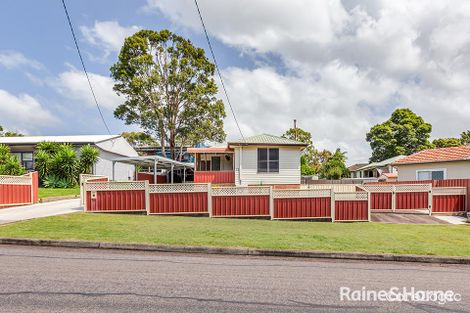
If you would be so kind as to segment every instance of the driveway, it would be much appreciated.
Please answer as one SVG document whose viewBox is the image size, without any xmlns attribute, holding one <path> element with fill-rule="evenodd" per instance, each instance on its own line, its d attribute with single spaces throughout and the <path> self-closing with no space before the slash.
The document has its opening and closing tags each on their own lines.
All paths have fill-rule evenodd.
<svg viewBox="0 0 470 313">
<path fill-rule="evenodd" d="M 426 214 L 399 213 L 379 213 L 371 212 L 371 220 L 374 222 L 388 223 L 399 224 L 449 224 L 449 222 L 438 218 L 434 216 L 430 216 Z"/>
<path fill-rule="evenodd" d="M 65 200 L 54 202 L 44 203 L 32 205 L 15 207 L 4 209 L 0 209 L 0 224 L 10 223 L 25 220 L 36 218 L 58 215 L 66 214 L 83 211 L 83 209 L 80 204 L 80 199 L 72 199 L 70 200 Z"/>
</svg>

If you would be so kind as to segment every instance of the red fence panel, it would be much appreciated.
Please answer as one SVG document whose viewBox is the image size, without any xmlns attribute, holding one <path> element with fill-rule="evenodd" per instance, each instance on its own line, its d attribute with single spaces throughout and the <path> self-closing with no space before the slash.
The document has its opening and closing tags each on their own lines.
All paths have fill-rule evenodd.
<svg viewBox="0 0 470 313">
<path fill-rule="evenodd" d="M 203 183 L 224 184 L 234 184 L 235 182 L 235 172 L 233 171 L 195 171 L 194 174 L 194 182 L 197 183 Z"/>
<path fill-rule="evenodd" d="M 189 192 L 185 193 L 181 192 L 176 192 L 174 193 L 150 193 L 150 203 L 149 214 L 171 214 L 208 213 L 208 192 Z"/>
<path fill-rule="evenodd" d="M 428 192 L 404 192 L 402 193 L 396 193 L 396 209 L 406 210 L 409 209 L 428 209 Z"/>
<path fill-rule="evenodd" d="M 339 201 L 335 201 L 335 221 L 368 221 L 369 217 L 368 206 L 368 200 L 341 200 Z"/>
<path fill-rule="evenodd" d="M 442 212 L 447 212 L 451 213 L 456 212 L 464 212 L 466 203 L 465 195 L 440 195 L 436 196 L 433 196 L 433 204 L 432 211 L 438 213 Z"/>
<path fill-rule="evenodd" d="M 371 209 L 380 210 L 388 210 L 392 209 L 392 193 L 388 192 L 380 192 L 374 193 L 376 192 L 371 192 L 370 197 L 370 205 Z"/>
<path fill-rule="evenodd" d="M 273 218 L 278 219 L 289 219 L 312 218 L 331 218 L 331 197 L 322 197 L 320 198 L 284 198 L 274 199 L 274 203 Z"/>
<path fill-rule="evenodd" d="M 269 205 L 270 197 L 265 195 L 243 195 L 241 196 L 216 196 L 212 197 L 212 216 L 217 217 L 221 217 L 254 216 L 270 216 Z"/>
<path fill-rule="evenodd" d="M 145 180 L 149 181 L 150 184 L 155 184 L 154 179 L 154 174 L 152 173 L 138 172 L 137 175 L 136 180 L 139 181 L 145 181 Z M 165 184 L 167 183 L 167 179 L 166 175 L 157 175 L 157 184 Z"/>
<path fill-rule="evenodd" d="M 146 211 L 145 198 L 145 190 L 105 190 L 103 191 L 86 191 L 86 210 L 92 212 L 114 212 L 119 211 L 123 212 L 130 211 Z"/>
<path fill-rule="evenodd" d="M 0 206 L 7 206 L 31 203 L 31 185 L 24 185 L 4 184 L 0 184 Z"/>
</svg>

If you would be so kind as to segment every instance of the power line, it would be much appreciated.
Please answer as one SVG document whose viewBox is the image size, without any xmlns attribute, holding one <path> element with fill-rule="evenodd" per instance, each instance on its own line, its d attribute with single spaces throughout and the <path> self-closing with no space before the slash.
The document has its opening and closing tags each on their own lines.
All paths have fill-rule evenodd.
<svg viewBox="0 0 470 313">
<path fill-rule="evenodd" d="M 238 129 L 240 133 L 243 140 L 245 139 L 242 132 L 241 128 L 236 117 L 235 112 L 230 101 L 220 70 L 214 53 L 208 33 L 201 13 L 197 0 L 194 0 L 198 13 L 201 22 L 210 51 L 216 68 L 217 73 L 221 82 L 222 88 L 226 97 L 233 116 Z"/>
<path fill-rule="evenodd" d="M 72 23 L 65 2 L 65 0 L 62 0 L 63 7 L 67 18 L 68 22 L 73 38 L 79 57 L 90 88 L 95 103 L 102 121 L 109 135 L 110 134 L 111 134 L 110 130 L 105 120 L 102 112 L 98 102 L 94 91 L 87 71 L 82 56 L 76 37 Z"/>
</svg>

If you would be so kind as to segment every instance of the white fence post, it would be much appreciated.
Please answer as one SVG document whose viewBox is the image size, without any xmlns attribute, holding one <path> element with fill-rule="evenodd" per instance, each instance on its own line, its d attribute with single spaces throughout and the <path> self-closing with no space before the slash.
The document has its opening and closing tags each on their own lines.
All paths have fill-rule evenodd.
<svg viewBox="0 0 470 313">
<path fill-rule="evenodd" d="M 433 200 L 432 185 L 430 185 L 430 188 L 428 194 L 428 207 L 430 217 L 432 215 L 433 205 Z"/>
<path fill-rule="evenodd" d="M 270 186 L 269 195 L 269 207 L 270 217 L 271 221 L 273 219 L 274 209 L 274 203 L 273 192 L 273 188 L 274 187 Z"/>
<path fill-rule="evenodd" d="M 331 218 L 332 222 L 335 222 L 335 194 L 333 189 L 330 189 L 330 194 L 331 206 Z"/>
<path fill-rule="evenodd" d="M 392 185 L 392 193 L 391 206 L 392 206 L 391 208 L 394 213 L 396 209 L 396 185 Z"/>
<path fill-rule="evenodd" d="M 367 191 L 367 195 L 368 211 L 368 220 L 370 223 L 371 219 L 371 195 L 370 191 Z"/>
<path fill-rule="evenodd" d="M 207 194 L 208 198 L 207 201 L 209 217 L 212 217 L 212 184 L 210 183 L 208 183 Z"/>
<path fill-rule="evenodd" d="M 150 192 L 149 181 L 147 180 L 145 180 L 145 206 L 147 215 L 151 214 L 150 213 Z"/>
</svg>

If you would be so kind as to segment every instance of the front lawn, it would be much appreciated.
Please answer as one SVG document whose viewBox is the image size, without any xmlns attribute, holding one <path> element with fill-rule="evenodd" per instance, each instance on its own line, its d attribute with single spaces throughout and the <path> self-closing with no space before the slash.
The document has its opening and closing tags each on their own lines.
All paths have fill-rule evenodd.
<svg viewBox="0 0 470 313">
<path fill-rule="evenodd" d="M 343 223 L 279 221 L 183 217 L 78 213 L 32 220 L 0 226 L 0 237 L 76 240 L 177 245 L 237 247 L 354 252 L 457 256 L 470 256 L 470 227 L 463 225 L 424 225 L 365 223 Z"/>
<path fill-rule="evenodd" d="M 39 196 L 40 199 L 49 197 L 66 196 L 74 195 L 75 196 L 79 196 L 80 194 L 80 190 L 79 186 L 74 188 L 38 188 L 38 192 Z"/>
</svg>

